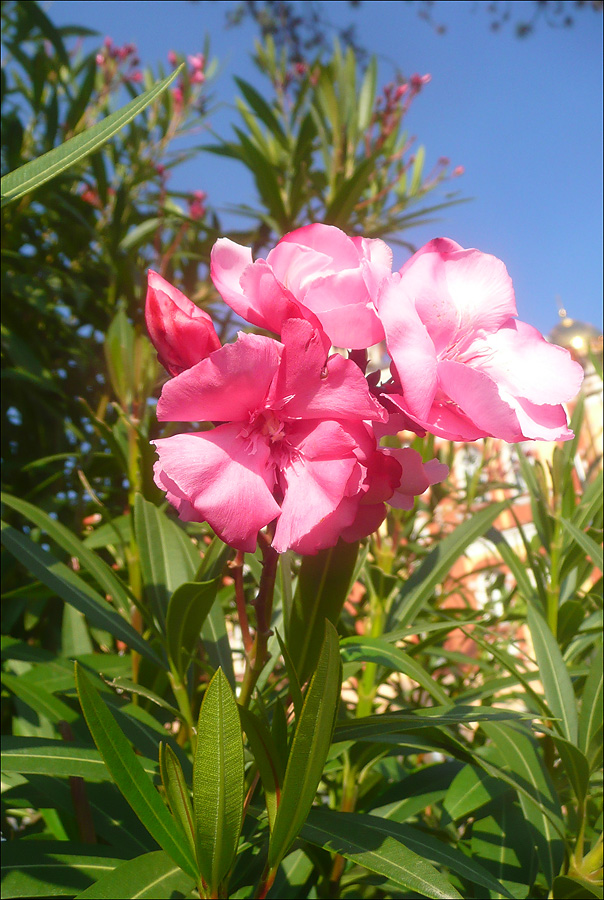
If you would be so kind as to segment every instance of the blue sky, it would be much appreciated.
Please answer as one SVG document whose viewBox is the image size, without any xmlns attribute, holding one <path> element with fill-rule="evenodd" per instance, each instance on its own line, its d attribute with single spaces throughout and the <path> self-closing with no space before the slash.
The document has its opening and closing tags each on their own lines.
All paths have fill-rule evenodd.
<svg viewBox="0 0 604 900">
<path fill-rule="evenodd" d="M 433 7 L 434 18 L 448 28 L 441 36 L 417 16 L 417 5 L 393 0 L 367 0 L 355 11 L 343 2 L 324 2 L 324 13 L 339 26 L 355 22 L 360 42 L 379 59 L 381 85 L 392 79 L 396 65 L 406 75 L 431 73 L 432 81 L 414 102 L 405 124 L 426 148 L 428 170 L 442 155 L 465 168 L 465 174 L 452 184 L 473 201 L 444 211 L 441 221 L 406 234 L 417 246 L 436 236 L 448 236 L 462 245 L 493 253 L 505 262 L 515 284 L 519 316 L 546 333 L 557 323 L 557 296 L 572 317 L 602 325 L 602 15 L 580 10 L 571 29 L 553 29 L 541 22 L 532 36 L 519 41 L 509 26 L 495 35 L 489 29 L 488 4 L 438 0 Z M 85 3 L 54 0 L 43 5 L 54 23 L 85 25 L 113 38 L 117 44 L 136 43 L 143 65 L 166 64 L 169 49 L 188 54 L 200 52 L 207 32 L 220 71 L 211 88 L 221 106 L 212 117 L 212 128 L 228 138 L 236 89 L 232 78 L 237 75 L 264 89 L 265 83 L 250 61 L 256 30 L 250 23 L 226 31 L 223 18 L 233 3 L 221 2 L 90 0 Z M 255 188 L 240 165 L 208 154 L 185 166 L 170 185 L 178 189 L 207 190 L 211 204 L 220 210 L 230 203 L 251 202 Z M 532 3 L 512 2 L 516 18 L 525 17 Z M 394 251 L 398 266 L 405 260 L 405 251 Z"/>
</svg>

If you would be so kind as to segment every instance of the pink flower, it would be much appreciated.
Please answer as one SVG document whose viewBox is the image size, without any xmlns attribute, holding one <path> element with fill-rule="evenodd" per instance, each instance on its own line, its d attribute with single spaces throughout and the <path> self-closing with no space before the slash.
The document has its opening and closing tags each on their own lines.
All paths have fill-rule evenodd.
<svg viewBox="0 0 604 900">
<path fill-rule="evenodd" d="M 202 219 L 206 212 L 206 208 L 204 202 L 207 197 L 206 192 L 198 190 L 192 193 L 191 197 L 188 201 L 190 218 L 197 220 Z"/>
<path fill-rule="evenodd" d="M 333 345 L 355 349 L 364 349 L 382 340 L 385 335 L 374 305 L 382 281 L 391 274 L 392 252 L 382 240 L 347 236 L 337 227 L 321 224 L 313 224 L 296 230 L 283 237 L 265 259 L 252 260 L 251 250 L 225 238 L 217 240 L 211 255 L 211 277 L 224 300 L 238 314 L 253 324 L 279 334 L 284 321 L 292 317 L 317 318 Z"/>
<path fill-rule="evenodd" d="M 179 58 L 175 51 L 171 50 L 169 50 L 167 56 L 169 64 L 174 67 L 178 64 Z"/>
<path fill-rule="evenodd" d="M 385 329 L 387 347 L 393 363 L 395 390 L 387 395 L 405 413 L 432 433 L 454 440 L 464 441 L 492 435 L 513 443 L 527 439 L 566 440 L 572 437 L 562 404 L 576 395 L 583 376 L 582 369 L 566 350 L 548 343 L 535 328 L 516 319 L 517 314 L 512 282 L 502 261 L 473 249 L 465 250 L 449 239 L 435 239 L 422 248 L 384 286 L 378 300 L 378 310 Z M 396 384 L 403 393 L 396 394 Z"/>
<path fill-rule="evenodd" d="M 173 375 L 177 375 L 204 359 L 211 353 L 220 348 L 220 342 L 209 315 L 193 303 L 183 294 L 154 271 L 149 270 L 145 312 L 146 325 L 152 342 L 157 350 L 160 363 Z"/>
<path fill-rule="evenodd" d="M 249 553 L 255 549 L 258 531 L 277 518 L 273 545 L 280 553 L 291 548 L 310 554 L 336 543 L 342 532 L 356 521 L 362 496 L 369 491 L 367 466 L 377 449 L 368 421 L 383 421 L 388 415 L 372 396 L 358 366 L 336 354 L 327 359 L 320 333 L 303 319 L 292 319 L 282 325 L 283 344 L 267 337 L 240 333 L 236 344 L 224 346 L 168 382 L 163 389 L 156 412 L 160 421 L 208 421 L 224 423 L 209 431 L 178 435 L 154 441 L 159 457 L 155 467 L 155 481 L 185 521 L 207 521 L 224 542 Z"/>
</svg>

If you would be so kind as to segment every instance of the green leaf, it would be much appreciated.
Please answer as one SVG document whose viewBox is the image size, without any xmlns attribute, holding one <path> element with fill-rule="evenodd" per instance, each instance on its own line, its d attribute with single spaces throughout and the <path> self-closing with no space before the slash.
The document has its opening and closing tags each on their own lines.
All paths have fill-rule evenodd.
<svg viewBox="0 0 604 900">
<path fill-rule="evenodd" d="M 341 183 L 325 211 L 325 222 L 346 230 L 350 224 L 350 217 L 353 210 L 375 173 L 376 160 L 373 156 L 363 160 L 355 169 L 352 175 Z"/>
<path fill-rule="evenodd" d="M 464 817 L 497 798 L 510 787 L 505 783 L 473 765 L 466 765 L 455 777 L 451 783 L 443 802 L 443 806 L 453 822 Z"/>
<path fill-rule="evenodd" d="M 88 571 L 105 593 L 110 595 L 116 603 L 126 614 L 130 614 L 132 600 L 128 591 L 106 563 L 65 526 L 51 518 L 44 511 L 33 505 L 3 492 L 0 496 L 1 502 L 11 507 L 37 525 L 54 541 L 65 551 L 79 560 L 81 566 Z"/>
<path fill-rule="evenodd" d="M 553 714 L 560 721 L 553 724 L 570 743 L 576 744 L 578 733 L 577 703 L 571 680 L 557 642 L 544 618 L 533 605 L 529 604 L 527 612 L 529 625 L 536 658 L 547 702 Z"/>
<path fill-rule="evenodd" d="M 509 568 L 515 579 L 521 593 L 526 600 L 531 600 L 535 594 L 535 589 L 528 575 L 526 563 L 517 555 L 507 542 L 503 534 L 493 527 L 486 531 L 485 536 L 495 547 L 500 556 Z"/>
<path fill-rule="evenodd" d="M 159 900 L 180 895 L 189 896 L 195 885 L 194 881 L 179 868 L 165 851 L 154 851 L 119 864 L 109 873 L 105 875 L 89 888 L 77 895 L 77 900 L 113 900 L 118 897 L 128 900 L 132 898 L 146 898 L 146 900 Z"/>
<path fill-rule="evenodd" d="M 593 564 L 601 571 L 604 569 L 603 551 L 601 546 L 593 539 L 574 524 L 561 516 L 560 521 L 562 525 L 568 532 L 574 540 L 584 551 L 591 559 Z"/>
<path fill-rule="evenodd" d="M 519 799 L 526 819 L 532 827 L 533 842 L 536 846 L 543 874 L 549 886 L 560 869 L 564 856 L 564 843 L 561 836 L 565 833 L 559 801 L 541 760 L 534 742 L 527 734 L 512 726 L 485 722 L 481 726 L 494 745 L 498 764 L 503 772 L 509 772 L 517 786 Z"/>
<path fill-rule="evenodd" d="M 219 667 L 206 690 L 199 715 L 197 744 L 193 774 L 193 789 L 196 843 L 200 872 L 213 894 L 232 866 L 237 850 L 243 815 L 244 787 L 244 761 L 243 742 L 238 707 L 227 679 Z"/>
<path fill-rule="evenodd" d="M 359 132 L 363 134 L 368 129 L 374 109 L 374 104 L 377 81 L 377 59 L 372 57 L 367 67 L 360 92 L 358 103 L 358 126 Z"/>
<path fill-rule="evenodd" d="M 413 195 L 418 191 L 421 185 L 423 169 L 425 158 L 425 148 L 421 145 L 416 152 L 413 167 L 410 189 L 410 194 Z"/>
<path fill-rule="evenodd" d="M 586 879 L 575 876 L 557 876 L 554 881 L 552 895 L 555 900 L 602 900 L 603 896 L 602 884 L 593 883 Z"/>
<path fill-rule="evenodd" d="M 480 861 L 501 883 L 500 891 L 491 892 L 491 900 L 497 900 L 504 896 L 511 896 L 519 900 L 528 896 L 532 882 L 531 873 L 535 869 L 533 848 L 530 831 L 519 807 L 511 798 L 507 796 L 501 799 L 491 815 L 475 820 L 472 826 L 470 845 L 473 858 Z"/>
<path fill-rule="evenodd" d="M 519 713 L 502 709 L 492 709 L 477 707 L 446 707 L 432 707 L 388 714 L 371 715 L 348 721 L 338 723 L 335 728 L 334 741 L 382 739 L 389 734 L 404 733 L 412 733 L 418 729 L 448 726 L 466 723 L 518 720 Z"/>
<path fill-rule="evenodd" d="M 267 127 L 271 133 L 275 136 L 286 150 L 288 149 L 288 143 L 287 138 L 273 111 L 260 94 L 248 83 L 235 76 L 235 81 L 242 93 L 245 99 L 256 115 Z"/>
<path fill-rule="evenodd" d="M 312 805 L 328 754 L 340 695 L 341 675 L 341 665 L 337 632 L 329 621 L 325 620 L 325 632 L 316 669 L 308 688 L 290 752 L 280 801 L 269 846 L 269 866 L 274 872 L 298 834 Z"/>
<path fill-rule="evenodd" d="M 284 662 L 288 678 L 289 691 L 293 702 L 296 722 L 298 720 L 302 710 L 303 704 L 303 698 L 299 680 L 288 650 L 276 628 L 275 632 Z"/>
<path fill-rule="evenodd" d="M 52 775 L 58 777 L 82 777 L 86 782 L 106 781 L 111 778 L 102 758 L 94 748 L 81 746 L 76 743 L 32 737 L 2 736 L 2 770 L 8 772 L 18 772 L 26 775 L 31 774 Z M 154 765 L 149 761 L 144 761 L 151 767 L 149 771 L 154 772 Z"/>
<path fill-rule="evenodd" d="M 72 708 L 39 685 L 33 685 L 25 678 L 2 672 L 2 683 L 17 696 L 40 715 L 45 717 L 55 724 L 62 720 L 71 724 L 80 717 Z"/>
<path fill-rule="evenodd" d="M 227 562 L 233 553 L 233 549 L 224 543 L 215 535 L 210 545 L 206 549 L 196 575 L 196 581 L 209 581 L 219 577 L 222 573 Z"/>
<path fill-rule="evenodd" d="M 446 867 L 460 876 L 482 886 L 487 888 L 491 891 L 496 891 L 514 900 L 513 895 L 507 891 L 500 883 L 479 861 L 469 858 L 459 849 L 441 841 L 432 835 L 412 826 L 397 822 L 387 818 L 381 828 L 383 832 L 401 841 L 406 848 L 416 853 L 422 858 Z M 362 819 L 371 827 L 375 827 L 375 816 L 363 816 Z"/>
<path fill-rule="evenodd" d="M 197 868 L 191 852 L 175 837 L 173 821 L 163 801 L 144 771 L 136 755 L 88 677 L 76 662 L 75 667 L 76 686 L 83 712 L 94 740 L 115 783 L 149 832 L 159 844 L 185 872 L 195 879 L 197 875 Z"/>
<path fill-rule="evenodd" d="M 576 745 L 557 735 L 551 735 L 559 754 L 570 783 L 579 802 L 582 803 L 587 794 L 589 787 L 590 766 L 587 758 Z"/>
<path fill-rule="evenodd" d="M 227 678 L 233 691 L 236 684 L 229 640 L 226 628 L 225 616 L 220 602 L 216 602 L 211 607 L 202 627 L 201 634 L 204 648 L 208 655 L 211 665 L 216 669 L 221 668 Z"/>
<path fill-rule="evenodd" d="M 174 591 L 169 601 L 166 619 L 166 643 L 169 658 L 179 676 L 183 678 L 189 665 L 204 622 L 216 597 L 216 593 L 221 580 L 217 578 L 211 581 L 184 583 Z"/>
<path fill-rule="evenodd" d="M 163 668 L 163 663 L 137 631 L 115 611 L 108 602 L 91 588 L 69 568 L 55 559 L 49 552 L 42 549 L 30 539 L 12 527 L 1 522 L 1 538 L 4 545 L 35 577 L 68 603 L 84 614 L 91 624 L 109 632 L 115 637 L 122 640 L 135 650 L 155 664 Z"/>
<path fill-rule="evenodd" d="M 590 746 L 594 738 L 602 728 L 603 716 L 602 702 L 603 682 L 603 648 L 601 643 L 590 664 L 590 670 L 583 689 L 582 702 L 579 720 L 579 726 L 578 745 L 585 755 L 589 755 Z"/>
<path fill-rule="evenodd" d="M 390 618 L 400 627 L 412 624 L 421 610 L 434 594 L 435 588 L 442 583 L 456 561 L 474 541 L 485 533 L 497 517 L 506 508 L 507 502 L 500 502 L 485 507 L 455 529 L 455 531 L 438 543 L 404 585 L 393 603 Z"/>
<path fill-rule="evenodd" d="M 242 160 L 252 173 L 261 199 L 277 225 L 282 229 L 287 229 L 289 221 L 283 202 L 281 191 L 277 177 L 277 170 L 264 155 L 240 129 L 235 128 L 240 142 Z"/>
<path fill-rule="evenodd" d="M 162 782 L 170 808 L 175 819 L 180 825 L 190 846 L 192 854 L 195 858 L 196 851 L 195 844 L 195 831 L 193 810 L 189 792 L 180 763 L 173 750 L 164 743 L 160 743 L 159 754 L 159 765 Z"/>
<path fill-rule="evenodd" d="M 115 857 L 115 848 L 103 848 L 99 846 L 83 845 L 61 841 L 45 841 L 16 840 L 3 842 L 1 866 L 3 898 L 72 896 L 123 863 L 123 859 Z"/>
<path fill-rule="evenodd" d="M 413 891 L 421 896 L 441 900 L 452 900 L 461 896 L 447 878 L 422 857 L 408 848 L 403 842 L 392 834 L 397 832 L 397 824 L 374 816 L 338 812 L 313 808 L 302 830 L 302 837 L 307 841 L 335 852 L 370 870 L 386 877 L 403 889 Z"/>
<path fill-rule="evenodd" d="M 154 87 L 82 133 L 73 137 L 58 147 L 27 163 L 1 178 L 2 207 L 32 191 L 85 158 L 89 154 L 97 150 L 157 98 L 174 81 L 184 64 L 173 73 Z"/>
<path fill-rule="evenodd" d="M 312 556 L 303 557 L 293 602 L 290 620 L 286 623 L 286 643 L 301 685 L 306 681 L 314 669 L 323 639 L 325 618 L 336 626 L 344 603 L 348 595 L 358 553 L 358 543 L 350 544 L 340 541 L 336 546 Z"/>
<path fill-rule="evenodd" d="M 449 697 L 428 672 L 406 653 L 381 639 L 368 637 L 358 638 L 352 637 L 341 640 L 341 647 L 345 662 L 361 661 L 370 662 L 381 665 L 390 670 L 402 672 L 415 681 L 428 692 L 439 705 L 446 706 L 453 705 Z"/>
<path fill-rule="evenodd" d="M 95 783 L 88 780 L 85 785 L 85 793 L 89 806 L 95 834 L 117 850 L 120 855 L 131 857 L 156 849 L 156 843 L 142 826 L 127 803 L 113 784 L 108 781 Z M 44 775 L 29 774 L 22 789 L 27 798 L 26 805 L 36 808 L 52 807 L 73 816 L 74 806 L 70 779 Z M 19 796 L 19 788 L 17 787 L 3 794 L 3 800 L 10 809 L 13 796 Z"/>
<path fill-rule="evenodd" d="M 269 821 L 269 828 L 273 831 L 278 804 L 280 800 L 281 783 L 280 761 L 271 732 L 265 726 L 257 717 L 243 706 L 239 706 L 239 712 L 241 723 L 258 769 L 264 790 L 265 800 Z"/>
<path fill-rule="evenodd" d="M 183 583 L 192 581 L 200 562 L 198 551 L 184 532 L 152 503 L 137 493 L 135 500 L 134 525 L 136 537 L 139 548 L 141 569 L 145 590 L 160 623 L 164 622 L 169 596 Z"/>
</svg>

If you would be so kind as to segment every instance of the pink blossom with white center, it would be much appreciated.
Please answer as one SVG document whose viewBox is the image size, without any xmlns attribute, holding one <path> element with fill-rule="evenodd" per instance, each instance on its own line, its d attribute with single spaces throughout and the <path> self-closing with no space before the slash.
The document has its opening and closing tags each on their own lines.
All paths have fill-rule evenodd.
<svg viewBox="0 0 604 900">
<path fill-rule="evenodd" d="M 427 244 L 384 284 L 378 300 L 378 310 L 385 329 L 387 348 L 392 360 L 395 385 L 387 397 L 416 422 L 438 436 L 463 441 L 492 436 L 513 442 L 529 439 L 566 440 L 572 437 L 562 403 L 575 397 L 584 374 L 567 350 L 548 343 L 536 329 L 518 319 L 512 282 L 502 261 L 473 249 L 466 250 L 449 239 L 436 239 Z"/>
<path fill-rule="evenodd" d="M 269 252 L 266 259 L 252 260 L 251 250 L 225 238 L 219 239 L 214 246 L 211 256 L 211 278 L 227 304 L 239 315 L 256 326 L 280 334 L 283 322 L 292 317 L 316 318 L 333 345 L 353 349 L 364 349 L 384 339 L 384 331 L 376 311 L 375 302 L 382 282 L 391 274 L 392 252 L 382 240 L 348 236 L 334 225 L 312 224 L 289 233 Z"/>
<path fill-rule="evenodd" d="M 365 379 L 357 365 L 336 354 L 326 360 L 323 339 L 307 321 L 295 319 L 283 324 L 281 343 L 266 337 L 239 333 L 237 343 L 223 347 L 168 382 L 162 391 L 157 410 L 159 421 L 203 421 L 222 422 L 214 430 L 179 435 L 154 441 L 159 457 L 155 467 L 155 480 L 184 520 L 207 521 L 224 541 L 240 550 L 254 551 L 259 530 L 277 518 L 273 545 L 279 553 L 291 548 L 310 554 L 336 543 L 343 530 L 354 524 L 362 497 L 369 489 L 366 464 L 377 448 L 367 422 L 386 420 L 387 413 L 370 394 Z"/>
</svg>

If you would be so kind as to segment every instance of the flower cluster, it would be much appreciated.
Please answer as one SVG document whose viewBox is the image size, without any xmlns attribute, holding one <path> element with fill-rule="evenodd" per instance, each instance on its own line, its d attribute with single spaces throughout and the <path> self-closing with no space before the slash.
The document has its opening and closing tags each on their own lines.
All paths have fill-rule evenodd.
<svg viewBox="0 0 604 900">
<path fill-rule="evenodd" d="M 463 442 L 491 435 L 512 442 L 527 439 L 566 440 L 571 437 L 562 403 L 577 394 L 583 371 L 564 349 L 549 344 L 534 328 L 517 320 L 512 283 L 502 261 L 476 250 L 465 250 L 448 238 L 431 241 L 394 273 L 390 248 L 381 240 L 347 236 L 336 227 L 315 223 L 285 235 L 264 259 L 253 260 L 251 250 L 224 238 L 217 241 L 211 254 L 211 277 L 223 300 L 242 318 L 277 337 L 239 333 L 236 342 L 221 347 L 210 317 L 154 272 L 150 272 L 146 305 L 147 326 L 161 362 L 173 377 L 164 386 L 156 411 L 160 421 L 214 423 L 214 428 L 156 440 L 155 480 L 184 521 L 207 521 L 225 542 L 243 551 L 254 551 L 259 530 L 275 522 L 273 545 L 279 553 L 291 548 L 306 555 L 334 545 L 340 538 L 352 542 L 374 531 L 386 515 L 386 505 L 410 509 L 416 496 L 447 476 L 447 467 L 434 460 L 424 463 L 416 450 L 379 447 L 379 438 L 406 428 Z M 380 381 L 379 374 L 365 375 L 366 349 L 384 340 L 391 362 L 389 379 Z M 329 352 L 332 346 L 348 349 L 348 356 Z"/>
</svg>

